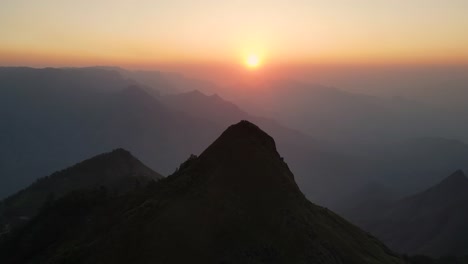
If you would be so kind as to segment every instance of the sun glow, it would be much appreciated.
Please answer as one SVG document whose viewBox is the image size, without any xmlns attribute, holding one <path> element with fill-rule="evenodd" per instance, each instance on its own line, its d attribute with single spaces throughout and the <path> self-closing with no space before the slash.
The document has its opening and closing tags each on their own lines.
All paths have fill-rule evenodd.
<svg viewBox="0 0 468 264">
<path fill-rule="evenodd" d="M 245 64 L 246 62 L 246 66 L 252 69 L 256 68 L 260 66 L 260 59 L 258 55 L 254 54 L 250 54 L 246 59 Z"/>
</svg>

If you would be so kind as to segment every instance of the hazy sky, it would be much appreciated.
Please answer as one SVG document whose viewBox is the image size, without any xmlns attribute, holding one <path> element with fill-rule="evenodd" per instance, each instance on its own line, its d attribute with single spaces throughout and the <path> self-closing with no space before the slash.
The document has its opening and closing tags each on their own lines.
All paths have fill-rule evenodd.
<svg viewBox="0 0 468 264">
<path fill-rule="evenodd" d="M 315 63 L 409 63 L 468 62 L 468 0 L 288 0 L 250 1 L 128 0 L 0 0 L 0 64 L 60 65 L 112 64 L 148 66 L 164 63 L 190 63 L 211 62 L 233 64 L 240 63 L 248 53 L 258 54 L 265 63 Z"/>
</svg>

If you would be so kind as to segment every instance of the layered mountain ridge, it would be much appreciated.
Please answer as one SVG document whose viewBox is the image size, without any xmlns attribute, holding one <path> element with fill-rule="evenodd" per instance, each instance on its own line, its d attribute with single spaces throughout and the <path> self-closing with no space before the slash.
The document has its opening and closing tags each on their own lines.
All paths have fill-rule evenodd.
<svg viewBox="0 0 468 264">
<path fill-rule="evenodd" d="M 468 235 L 468 229 L 466 225 L 468 221 L 468 180 L 463 171 L 458 170 L 434 186 L 424 191 L 381 207 L 374 212 L 374 216 L 357 222 L 358 225 L 372 233 L 386 243 L 389 247 L 398 252 L 412 255 L 422 254 L 436 257 L 450 255 L 463 256 L 468 254 L 468 243 L 466 239 Z"/>
<path fill-rule="evenodd" d="M 48 202 L 62 197 L 71 192 L 79 190 L 90 190 L 99 188 L 103 188 L 110 192 L 119 193 L 124 193 L 140 187 L 144 186 L 150 182 L 159 180 L 163 178 L 159 173 L 155 172 L 142 163 L 129 152 L 123 149 L 116 149 L 111 152 L 101 154 L 86 160 L 68 168 L 54 173 L 49 176 L 41 178 L 28 187 L 7 198 L 0 203 L 0 231 L 6 226 L 12 228 L 28 219 L 34 217 L 43 206 Z"/>
<path fill-rule="evenodd" d="M 242 121 L 230 127 L 198 157 L 193 156 L 181 165 L 176 173 L 142 190 L 132 192 L 115 198 L 92 194 L 83 194 L 61 199 L 45 210 L 12 238 L 0 254 L 9 263 L 41 263 L 51 261 L 61 262 L 71 260 L 80 263 L 188 263 L 360 263 L 403 263 L 400 259 L 376 239 L 346 221 L 329 210 L 310 203 L 300 191 L 289 168 L 278 153 L 273 139 L 252 123 Z M 42 236 L 36 235 L 34 241 L 41 250 L 33 250 L 28 242 L 32 232 L 50 230 Z M 66 229 L 49 223 L 61 222 L 65 219 L 72 219 Z M 70 208 L 77 208 L 70 213 Z"/>
</svg>

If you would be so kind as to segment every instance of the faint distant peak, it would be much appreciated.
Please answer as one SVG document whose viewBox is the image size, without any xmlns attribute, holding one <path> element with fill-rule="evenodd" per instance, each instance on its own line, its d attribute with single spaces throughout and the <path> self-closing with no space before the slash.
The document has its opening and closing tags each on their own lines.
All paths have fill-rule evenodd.
<svg viewBox="0 0 468 264">
<path fill-rule="evenodd" d="M 176 95 L 177 96 L 181 96 L 191 98 L 191 99 L 204 100 L 211 98 L 212 96 L 207 95 L 199 90 L 195 89 L 187 92 Z"/>
<path fill-rule="evenodd" d="M 458 170 L 449 176 L 444 179 L 438 184 L 433 187 L 422 193 L 422 195 L 435 195 L 435 197 L 457 197 L 460 195 L 464 197 L 468 194 L 468 179 L 462 170 Z"/>
<path fill-rule="evenodd" d="M 128 86 L 124 89 L 124 93 L 130 94 L 141 95 L 148 95 L 148 94 L 141 86 L 134 84 Z"/>
<path fill-rule="evenodd" d="M 217 93 L 213 93 L 215 94 L 210 95 L 211 98 L 222 99 Z"/>
<path fill-rule="evenodd" d="M 465 174 L 462 170 L 457 170 L 449 176 L 444 179 L 439 185 L 446 185 L 457 186 L 460 184 L 462 185 L 466 183 L 468 188 L 468 179 Z"/>
<path fill-rule="evenodd" d="M 205 94 L 200 91 L 196 89 L 194 90 L 192 90 L 185 93 L 186 95 L 201 96 L 206 96 Z"/>
</svg>

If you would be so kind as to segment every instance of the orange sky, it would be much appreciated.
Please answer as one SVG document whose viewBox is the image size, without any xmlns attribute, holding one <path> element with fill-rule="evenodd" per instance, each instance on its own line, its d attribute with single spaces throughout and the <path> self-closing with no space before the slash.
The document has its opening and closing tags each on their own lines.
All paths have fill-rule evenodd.
<svg viewBox="0 0 468 264">
<path fill-rule="evenodd" d="M 242 64 L 246 56 L 253 53 L 261 57 L 263 66 L 321 64 L 468 63 L 468 0 L 414 0 L 410 1 L 364 0 L 341 0 L 315 1 L 311 0 L 267 1 L 191 1 L 117 0 L 111 1 L 83 0 L 79 1 L 63 0 L 30 1 L 26 0 L 3 0 L 0 9 L 0 65 L 61 66 L 116 65 L 133 68 L 156 68 L 164 65 L 205 64 L 231 66 Z"/>
</svg>

